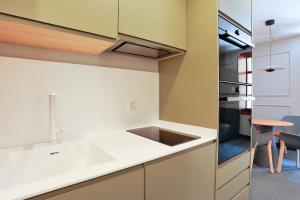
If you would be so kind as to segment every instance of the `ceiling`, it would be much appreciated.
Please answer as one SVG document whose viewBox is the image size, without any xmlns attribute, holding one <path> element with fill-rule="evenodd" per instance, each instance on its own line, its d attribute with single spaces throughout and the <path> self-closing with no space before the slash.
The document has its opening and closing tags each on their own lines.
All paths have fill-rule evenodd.
<svg viewBox="0 0 300 200">
<path fill-rule="evenodd" d="M 260 43 L 269 41 L 269 29 L 265 26 L 264 22 L 269 19 L 275 19 L 275 24 L 272 28 L 272 33 L 274 40 L 276 40 L 295 36 L 300 35 L 300 0 L 253 0 L 253 35 L 254 43 Z"/>
</svg>

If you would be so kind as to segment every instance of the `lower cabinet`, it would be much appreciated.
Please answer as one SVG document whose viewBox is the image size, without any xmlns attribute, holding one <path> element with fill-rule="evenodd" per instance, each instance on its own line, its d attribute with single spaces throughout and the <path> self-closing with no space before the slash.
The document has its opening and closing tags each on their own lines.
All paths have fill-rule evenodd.
<svg viewBox="0 0 300 200">
<path fill-rule="evenodd" d="M 224 165 L 218 167 L 217 171 L 216 186 L 217 189 L 216 194 L 216 200 L 249 200 L 250 176 L 250 152 L 248 151 L 230 161 Z"/>
<path fill-rule="evenodd" d="M 141 167 L 131 169 L 120 172 L 97 179 L 89 181 L 68 187 L 52 192 L 39 196 L 32 198 L 32 200 L 40 200 L 44 199 L 51 200 L 144 200 L 144 169 L 141 165 Z"/>
<path fill-rule="evenodd" d="M 84 182 L 31 198 L 31 200 L 118 200 L 201 200 L 214 200 L 215 188 L 216 142 L 188 150 L 128 169 Z"/>
<path fill-rule="evenodd" d="M 216 183 L 217 189 L 218 189 L 231 180 L 239 174 L 244 170 L 250 167 L 250 152 L 248 151 L 243 153 L 238 157 L 234 158 L 234 159 L 229 161 L 218 167 L 217 172 L 217 178 Z"/>
<path fill-rule="evenodd" d="M 250 176 L 250 171 L 251 170 L 247 169 L 240 174 L 228 183 L 226 184 L 218 190 L 217 191 L 216 196 L 216 200 L 230 200 L 232 199 L 241 191 L 246 187 L 249 185 L 250 181 L 249 174 Z"/>
<path fill-rule="evenodd" d="M 206 200 L 214 200 L 215 172 L 215 164 L 216 144 L 212 144 L 167 158 L 152 162 L 145 165 L 145 200 L 197 200 L 201 199 Z"/>
<path fill-rule="evenodd" d="M 232 200 L 248 200 L 250 197 L 250 187 L 248 184 L 248 186 L 244 188 L 241 192 L 236 195 Z"/>
</svg>

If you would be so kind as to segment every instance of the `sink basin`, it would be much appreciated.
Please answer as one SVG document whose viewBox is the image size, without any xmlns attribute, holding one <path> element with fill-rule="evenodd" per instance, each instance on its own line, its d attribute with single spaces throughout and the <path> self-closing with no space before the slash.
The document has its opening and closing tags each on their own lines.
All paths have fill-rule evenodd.
<svg viewBox="0 0 300 200">
<path fill-rule="evenodd" d="M 58 144 L 40 144 L 15 148 L 8 150 L 9 149 L 0 150 L 0 189 L 3 188 L 12 186 L 58 175 L 69 172 L 73 170 L 78 170 L 110 162 L 114 160 L 112 156 L 102 150 L 93 143 L 82 139 L 78 139 L 76 140 L 68 141 Z"/>
</svg>

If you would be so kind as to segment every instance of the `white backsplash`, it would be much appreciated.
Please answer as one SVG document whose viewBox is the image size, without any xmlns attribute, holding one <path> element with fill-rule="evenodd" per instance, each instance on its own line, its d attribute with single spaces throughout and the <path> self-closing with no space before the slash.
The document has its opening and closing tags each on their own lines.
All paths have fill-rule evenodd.
<svg viewBox="0 0 300 200">
<path fill-rule="evenodd" d="M 66 129 L 58 138 L 74 137 L 86 134 L 98 132 L 105 133 L 105 130 L 120 129 L 155 120 L 159 119 L 159 74 L 154 72 L 147 72 L 113 68 L 99 67 L 65 63 L 43 61 L 24 59 L 5 57 L 0 57 L 0 148 L 25 144 L 48 141 L 49 137 L 49 94 L 53 92 L 61 94 L 57 99 L 57 110 L 58 126 Z M 129 104 L 130 100 L 136 102 L 136 111 L 130 111 Z"/>
</svg>

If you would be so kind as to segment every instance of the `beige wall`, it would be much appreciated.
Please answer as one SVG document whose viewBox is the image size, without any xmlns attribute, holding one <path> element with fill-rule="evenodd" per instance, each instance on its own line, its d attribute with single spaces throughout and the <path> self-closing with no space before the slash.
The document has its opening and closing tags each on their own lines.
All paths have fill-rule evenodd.
<svg viewBox="0 0 300 200">
<path fill-rule="evenodd" d="M 163 120 L 168 120 L 176 122 L 202 126 L 210 128 L 217 128 L 218 120 L 218 53 L 217 44 L 218 40 L 217 29 L 217 1 L 205 0 L 187 0 L 187 42 L 187 52 L 185 56 L 180 57 L 159 62 L 160 82 L 160 118 Z"/>
</svg>

